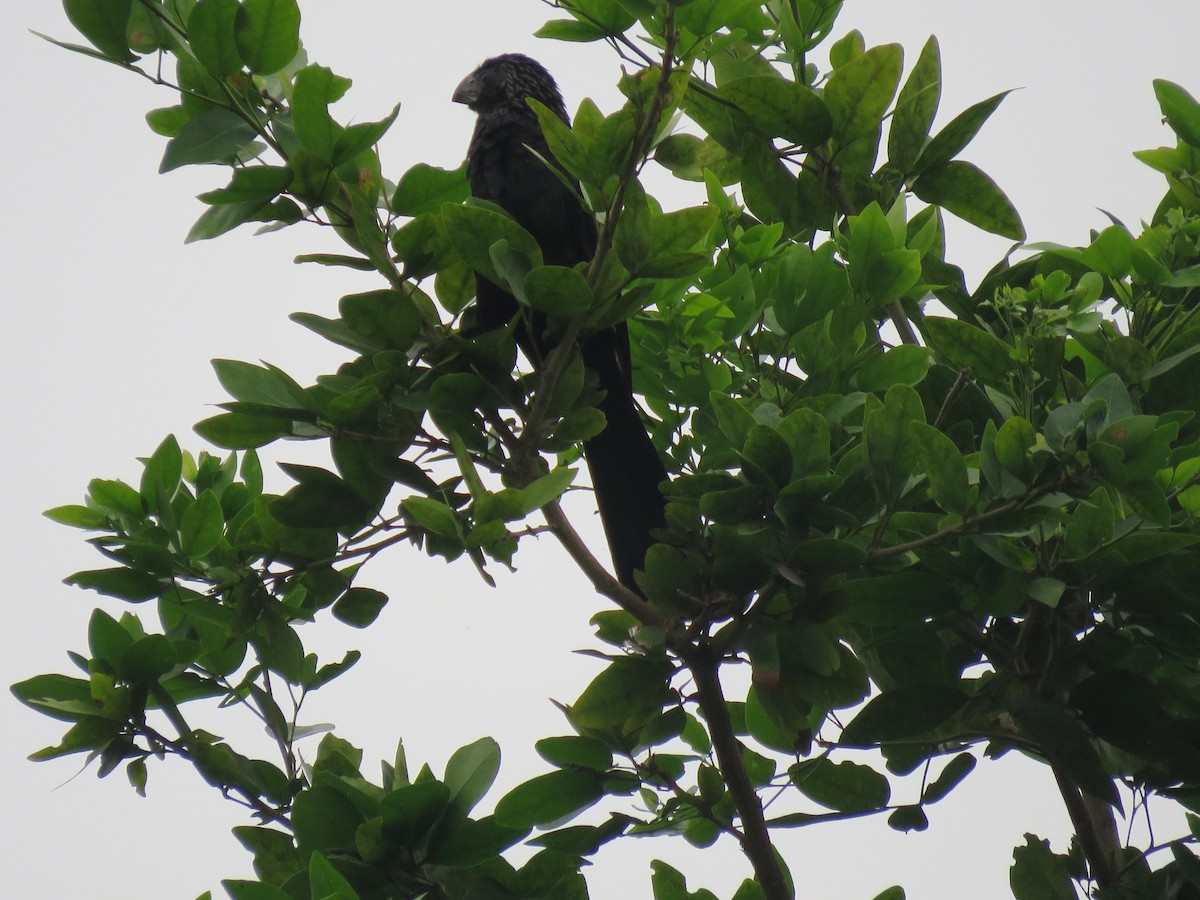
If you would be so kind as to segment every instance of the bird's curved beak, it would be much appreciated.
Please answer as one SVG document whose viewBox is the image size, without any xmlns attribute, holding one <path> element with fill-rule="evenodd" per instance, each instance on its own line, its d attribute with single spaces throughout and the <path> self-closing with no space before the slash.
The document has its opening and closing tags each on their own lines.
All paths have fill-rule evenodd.
<svg viewBox="0 0 1200 900">
<path fill-rule="evenodd" d="M 456 88 L 452 96 L 452 101 L 466 105 L 470 108 L 474 107 L 475 102 L 478 98 L 479 94 L 478 86 L 474 72 L 462 80 Z"/>
</svg>

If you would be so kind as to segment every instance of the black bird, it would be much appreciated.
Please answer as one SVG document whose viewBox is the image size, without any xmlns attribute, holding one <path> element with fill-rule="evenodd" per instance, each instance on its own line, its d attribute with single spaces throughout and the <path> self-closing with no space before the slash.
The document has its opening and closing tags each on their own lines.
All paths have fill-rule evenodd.
<svg viewBox="0 0 1200 900">
<path fill-rule="evenodd" d="M 527 98 L 536 99 L 569 124 L 569 117 L 557 85 L 547 70 L 535 60 L 520 54 L 506 54 L 486 60 L 457 86 L 452 99 L 468 106 L 478 117 L 467 155 L 468 174 L 473 196 L 498 204 L 538 241 L 546 265 L 571 266 L 593 258 L 598 238 L 593 215 L 583 206 L 574 179 L 547 166 L 556 164 Z M 625 322 L 589 335 L 580 346 L 584 365 L 596 375 L 605 398 L 598 404 L 606 419 L 606 428 L 583 446 L 617 577 L 624 586 L 638 592 L 633 572 L 643 567 L 646 552 L 653 542 L 649 532 L 664 525 L 664 501 L 658 487 L 668 474 L 646 431 L 633 398 L 629 341 Z M 504 289 L 478 274 L 476 280 L 476 332 L 503 327 L 520 314 L 516 336 L 525 355 L 538 367 L 554 345 L 547 336 L 545 316 L 521 310 L 515 298 Z"/>
</svg>

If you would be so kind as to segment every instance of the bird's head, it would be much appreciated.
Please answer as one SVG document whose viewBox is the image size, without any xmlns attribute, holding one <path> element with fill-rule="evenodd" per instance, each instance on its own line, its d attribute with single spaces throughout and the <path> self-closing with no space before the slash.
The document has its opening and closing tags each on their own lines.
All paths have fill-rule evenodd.
<svg viewBox="0 0 1200 900">
<path fill-rule="evenodd" d="M 532 114 L 526 98 L 533 98 L 552 110 L 566 122 L 568 117 L 562 97 L 552 76 L 540 63 L 522 54 L 504 54 L 486 60 L 461 82 L 455 90 L 452 99 L 467 106 L 481 116 L 499 112 Z"/>
</svg>

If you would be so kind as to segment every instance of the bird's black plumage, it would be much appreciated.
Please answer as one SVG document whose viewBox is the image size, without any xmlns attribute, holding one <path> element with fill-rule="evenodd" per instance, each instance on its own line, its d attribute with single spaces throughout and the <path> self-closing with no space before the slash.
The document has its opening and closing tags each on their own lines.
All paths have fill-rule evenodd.
<svg viewBox="0 0 1200 900">
<path fill-rule="evenodd" d="M 457 87 L 453 99 L 469 106 L 478 116 L 466 159 L 472 195 L 498 204 L 538 241 L 546 265 L 571 266 L 594 257 L 597 238 L 595 220 L 563 178 L 547 166 L 555 161 L 527 98 L 536 99 L 570 124 L 563 99 L 552 77 L 539 63 L 522 54 L 506 54 L 485 61 Z M 637 591 L 633 573 L 641 568 L 652 541 L 650 530 L 664 525 L 664 502 L 658 485 L 667 479 L 666 470 L 647 434 L 633 398 L 628 334 L 624 323 L 590 334 L 580 347 L 584 363 L 597 377 L 605 398 L 598 404 L 606 419 L 606 428 L 583 446 L 618 580 Z M 482 276 L 476 276 L 476 329 L 502 328 L 522 312 L 516 300 L 507 291 Z M 525 311 L 516 332 L 519 345 L 536 367 L 552 347 L 546 334 L 545 317 Z"/>
</svg>

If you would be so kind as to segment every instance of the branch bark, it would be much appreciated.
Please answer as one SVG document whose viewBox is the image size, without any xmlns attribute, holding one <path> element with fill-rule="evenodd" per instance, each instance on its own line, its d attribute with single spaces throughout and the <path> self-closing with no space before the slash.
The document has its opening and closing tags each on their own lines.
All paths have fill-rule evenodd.
<svg viewBox="0 0 1200 900">
<path fill-rule="evenodd" d="M 771 841 L 761 802 L 746 769 L 719 678 L 720 659 L 711 648 L 704 646 L 676 649 L 694 678 L 698 703 L 708 725 L 718 763 L 737 809 L 742 826 L 739 837 L 743 852 L 750 861 L 759 885 L 766 900 L 791 900 L 791 894 Z"/>
</svg>

